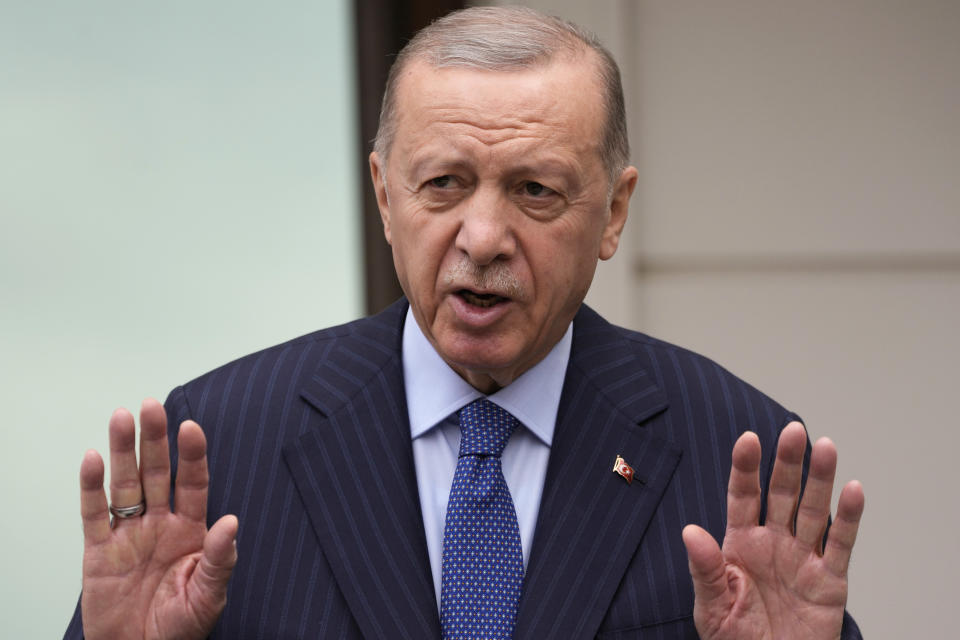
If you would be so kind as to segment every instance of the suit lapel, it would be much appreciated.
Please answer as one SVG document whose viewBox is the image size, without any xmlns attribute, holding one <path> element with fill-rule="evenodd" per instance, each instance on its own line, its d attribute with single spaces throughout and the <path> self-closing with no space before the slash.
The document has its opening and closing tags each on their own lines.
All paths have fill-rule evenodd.
<svg viewBox="0 0 960 640">
<path fill-rule="evenodd" d="M 400 342 L 406 305 L 402 301 L 375 318 L 344 327 L 345 336 L 330 341 L 326 355 L 311 380 L 302 388 L 301 396 L 318 410 L 315 427 L 284 448 L 284 456 L 324 552 L 356 622 L 367 638 L 439 638 L 440 629 L 415 475 L 400 356 Z"/>
<path fill-rule="evenodd" d="M 584 306 L 574 322 L 574 340 L 561 402 L 516 631 L 516 638 L 561 637 L 575 639 L 595 637 L 601 621 L 682 455 L 675 446 L 648 433 L 642 423 L 667 408 L 666 397 L 635 355 L 636 351 L 618 331 Z M 632 484 L 612 471 L 616 456 L 621 454 L 636 472 Z"/>
</svg>

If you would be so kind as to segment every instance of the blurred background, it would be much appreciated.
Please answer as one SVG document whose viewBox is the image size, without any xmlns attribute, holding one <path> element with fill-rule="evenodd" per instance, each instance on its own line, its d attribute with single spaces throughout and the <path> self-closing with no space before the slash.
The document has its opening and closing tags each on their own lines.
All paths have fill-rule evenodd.
<svg viewBox="0 0 960 640">
<path fill-rule="evenodd" d="M 413 30 L 462 3 L 442 1 L 327 0 L 323 2 L 89 2 L 0 0 L 0 399 L 7 419 L 0 432 L 2 498 L 0 624 L 4 638 L 54 638 L 62 635 L 79 593 L 82 544 L 77 503 L 77 468 L 86 448 L 106 449 L 106 421 L 115 406 L 130 407 L 244 353 L 381 308 L 397 295 L 364 172 L 386 68 Z M 839 482 L 858 477 L 867 489 L 867 509 L 852 565 L 849 607 L 868 638 L 953 637 L 954 578 L 960 573 L 958 478 L 952 460 L 960 445 L 952 403 L 960 349 L 960 65 L 960 4 L 949 0 L 765 1 L 541 0 L 525 3 L 572 20 L 598 33 L 622 65 L 634 158 L 641 176 L 620 252 L 601 268 L 587 301 L 612 320 L 705 353 L 803 415 L 813 438 L 829 434 L 840 448 Z"/>
<path fill-rule="evenodd" d="M 106 423 L 115 406 L 137 410 L 143 396 L 163 398 L 174 386 L 246 353 L 316 329 L 358 317 L 364 310 L 352 8 L 348 2 L 140 1 L 0 0 L 0 398 L 5 420 L 0 433 L 2 504 L 0 520 L 0 638 L 62 638 L 80 591 L 82 540 L 78 507 L 78 469 L 86 448 L 107 452 Z"/>
</svg>

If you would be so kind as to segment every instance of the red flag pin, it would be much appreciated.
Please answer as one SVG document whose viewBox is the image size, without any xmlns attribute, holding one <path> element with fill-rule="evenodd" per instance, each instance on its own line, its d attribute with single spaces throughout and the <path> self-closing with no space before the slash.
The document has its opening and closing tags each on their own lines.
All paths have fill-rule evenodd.
<svg viewBox="0 0 960 640">
<path fill-rule="evenodd" d="M 628 484 L 632 483 L 634 475 L 634 469 L 624 460 L 622 456 L 618 455 L 616 459 L 612 470 L 625 479 Z"/>
</svg>

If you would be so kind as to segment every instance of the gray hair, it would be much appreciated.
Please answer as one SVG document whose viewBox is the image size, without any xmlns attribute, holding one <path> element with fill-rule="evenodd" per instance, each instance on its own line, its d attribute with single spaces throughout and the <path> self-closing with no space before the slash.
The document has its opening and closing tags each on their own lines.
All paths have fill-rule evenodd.
<svg viewBox="0 0 960 640">
<path fill-rule="evenodd" d="M 547 64 L 561 55 L 572 57 L 590 51 L 597 53 L 597 69 L 602 90 L 606 117 L 600 147 L 601 158 L 607 171 L 610 190 L 629 160 L 629 152 L 623 92 L 618 66 L 610 53 L 593 34 L 563 19 L 545 15 L 526 7 L 473 7 L 451 13 L 437 20 L 417 33 L 398 55 L 388 74 L 374 149 L 385 164 L 396 132 L 397 120 L 396 92 L 400 76 L 412 61 L 424 61 L 436 68 L 463 67 L 494 71 L 516 71 Z"/>
</svg>

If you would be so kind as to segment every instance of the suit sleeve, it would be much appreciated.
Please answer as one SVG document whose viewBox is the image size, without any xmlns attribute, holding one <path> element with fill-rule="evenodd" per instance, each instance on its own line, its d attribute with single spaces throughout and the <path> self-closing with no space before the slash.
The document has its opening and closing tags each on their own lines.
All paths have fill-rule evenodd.
<svg viewBox="0 0 960 640">
<path fill-rule="evenodd" d="M 862 635 L 856 623 L 849 613 L 845 611 L 843 625 L 841 632 L 841 640 L 862 640 Z"/>
<path fill-rule="evenodd" d="M 79 598 L 72 618 L 64 635 L 64 640 L 83 640 L 84 636 L 83 633 L 81 613 Z"/>
<path fill-rule="evenodd" d="M 174 501 L 175 491 L 175 480 L 177 471 L 178 457 L 177 436 L 180 424 L 186 420 L 193 419 L 192 412 L 188 402 L 186 392 L 183 386 L 178 386 L 169 393 L 164 404 L 167 420 L 167 427 L 171 466 L 171 488 L 170 492 L 171 510 L 175 509 Z"/>
</svg>

